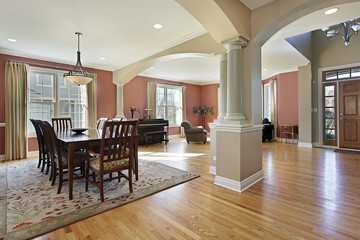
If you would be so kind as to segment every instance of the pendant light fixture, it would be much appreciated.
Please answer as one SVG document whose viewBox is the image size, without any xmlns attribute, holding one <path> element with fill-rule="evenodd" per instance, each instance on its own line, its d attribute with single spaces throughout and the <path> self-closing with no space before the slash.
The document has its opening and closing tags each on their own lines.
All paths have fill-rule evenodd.
<svg viewBox="0 0 360 240">
<path fill-rule="evenodd" d="M 79 32 L 74 33 L 77 35 L 78 35 L 78 43 L 77 60 L 76 64 L 73 70 L 68 72 L 64 74 L 64 78 L 71 83 L 79 85 L 85 85 L 92 81 L 93 79 L 92 74 L 84 70 L 84 69 L 82 66 L 80 58 L 81 53 L 80 52 L 80 36 L 83 35 Z"/>
<path fill-rule="evenodd" d="M 340 37 L 344 39 L 344 42 L 346 46 L 348 46 L 350 42 L 350 38 L 354 35 L 358 35 L 358 31 L 360 30 L 360 18 L 341 23 L 335 26 L 328 27 L 321 29 L 326 33 L 324 34 L 332 40 L 336 37 Z"/>
</svg>

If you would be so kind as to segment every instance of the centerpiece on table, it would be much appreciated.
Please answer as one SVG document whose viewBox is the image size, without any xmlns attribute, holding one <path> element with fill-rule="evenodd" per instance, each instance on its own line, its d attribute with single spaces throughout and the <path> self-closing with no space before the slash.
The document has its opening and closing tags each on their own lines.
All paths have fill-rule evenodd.
<svg viewBox="0 0 360 240">
<path fill-rule="evenodd" d="M 134 107 L 130 107 L 128 111 L 131 113 L 131 118 L 135 117 L 134 116 L 134 112 L 136 111 L 136 108 Z"/>
</svg>

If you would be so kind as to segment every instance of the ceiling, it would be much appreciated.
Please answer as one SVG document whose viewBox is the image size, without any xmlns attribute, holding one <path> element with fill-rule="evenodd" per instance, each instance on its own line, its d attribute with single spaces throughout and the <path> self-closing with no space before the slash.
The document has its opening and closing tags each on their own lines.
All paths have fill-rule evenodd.
<svg viewBox="0 0 360 240">
<path fill-rule="evenodd" d="M 76 60 L 77 42 L 76 32 L 82 32 L 81 44 L 82 62 L 84 66 L 110 70 L 114 70 L 132 63 L 188 40 L 203 34 L 207 32 L 201 24 L 178 4 L 174 1 L 164 0 L 77 0 L 46 1 L 42 0 L 2 0 L 0 11 L 0 52 L 5 53 L 64 63 L 75 64 Z M 164 26 L 161 30 L 153 28 L 154 23 L 160 23 Z M 6 37 L 16 39 L 16 43 L 7 41 Z"/>
<path fill-rule="evenodd" d="M 2 0 L 0 11 L 0 53 L 15 55 L 70 64 L 75 64 L 76 60 L 77 42 L 75 32 L 79 31 L 83 33 L 81 41 L 82 62 L 84 66 L 112 71 L 125 66 L 203 34 L 207 32 L 201 24 L 179 5 L 175 1 L 163 0 L 104 0 L 100 1 L 90 0 L 64 0 L 60 1 L 26 0 Z M 356 10 L 360 8 L 360 2 L 343 5 L 339 5 L 340 9 L 336 14 L 324 16 L 323 11 L 316 12 L 294 22 L 277 33 L 262 48 L 263 79 L 282 72 L 297 70 L 297 66 L 306 65 L 308 61 L 287 42 L 285 38 L 324 27 L 353 18 L 359 17 Z M 153 66 L 140 74 L 144 76 L 200 84 L 219 82 L 219 60 L 215 57 L 194 57 L 174 60 Z M 252 10 L 274 0 L 240 0 Z M 154 23 L 163 23 L 163 28 L 158 30 L 153 28 Z M 6 37 L 17 39 L 17 43 L 6 41 Z"/>
</svg>

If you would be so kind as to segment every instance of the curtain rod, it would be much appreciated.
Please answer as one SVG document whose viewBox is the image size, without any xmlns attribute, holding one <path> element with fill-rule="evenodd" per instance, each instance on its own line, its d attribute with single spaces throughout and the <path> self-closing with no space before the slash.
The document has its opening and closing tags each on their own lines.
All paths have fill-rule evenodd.
<svg viewBox="0 0 360 240">
<path fill-rule="evenodd" d="M 25 63 L 33 66 L 38 66 L 49 67 L 62 70 L 71 70 L 69 71 L 73 70 L 73 68 L 57 66 L 48 64 L 41 63 L 37 63 L 25 61 L 10 59 L 5 58 L 6 61 L 17 62 L 21 63 Z M 87 72 L 93 73 L 95 72 L 88 71 Z"/>
<path fill-rule="evenodd" d="M 146 82 L 153 82 L 166 85 L 181 86 L 185 85 L 184 84 L 180 84 L 166 83 L 161 82 L 157 81 L 149 80 Z"/>
</svg>

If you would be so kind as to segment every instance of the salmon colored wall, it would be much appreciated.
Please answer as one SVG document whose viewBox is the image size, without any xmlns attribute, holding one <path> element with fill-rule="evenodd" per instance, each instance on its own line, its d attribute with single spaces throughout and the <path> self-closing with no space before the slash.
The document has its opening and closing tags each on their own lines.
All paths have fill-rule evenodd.
<svg viewBox="0 0 360 240">
<path fill-rule="evenodd" d="M 210 85 L 205 85 L 201 86 L 201 106 L 205 105 L 209 107 L 213 107 L 214 109 L 214 114 L 207 114 L 205 120 L 205 126 L 207 131 L 210 131 L 208 124 L 208 123 L 213 122 L 217 118 L 218 114 L 218 94 L 219 84 L 208 84 Z"/>
<path fill-rule="evenodd" d="M 145 111 L 143 110 L 147 108 L 147 80 L 155 81 L 161 83 L 180 84 L 182 83 L 178 82 L 139 76 L 137 76 L 128 83 L 124 85 L 124 113 L 125 117 L 130 118 L 131 114 L 127 111 L 131 107 L 135 107 L 137 110 L 140 109 L 141 115 L 137 112 L 134 113 L 134 118 L 140 118 L 144 117 Z M 186 112 L 187 118 L 191 123 L 191 124 L 196 126 L 201 124 L 200 118 L 192 113 L 192 109 L 195 105 L 199 105 L 201 101 L 201 87 L 197 85 L 185 83 L 186 89 Z M 180 134 L 180 127 L 171 127 L 169 133 L 171 135 Z M 149 115 L 153 116 L 154 112 Z"/>
<path fill-rule="evenodd" d="M 98 83 L 98 94 L 97 98 L 98 102 L 97 111 L 97 118 L 104 117 L 114 117 L 116 114 L 116 85 L 113 84 L 112 79 L 112 72 L 108 71 L 86 68 L 90 71 L 97 73 Z M 23 61 L 30 62 L 30 65 L 40 67 L 47 68 L 43 66 L 37 65 L 35 63 L 48 64 L 53 66 L 57 66 L 60 70 L 63 67 L 67 68 L 72 68 L 75 66 L 71 65 L 63 64 L 46 61 L 20 57 L 8 55 L 0 54 L 0 123 L 5 123 L 5 73 L 6 59 L 18 60 Z M 4 127 L 0 127 L 0 155 L 4 154 L 5 142 L 5 132 Z M 36 138 L 29 138 L 28 143 L 28 151 L 35 151 L 38 149 L 37 142 Z"/>
<path fill-rule="evenodd" d="M 264 83 L 265 83 L 272 79 L 276 79 L 277 87 L 276 89 L 277 93 L 277 137 L 281 136 L 280 135 L 280 131 L 281 125 L 298 125 L 298 71 L 293 71 L 295 72 L 282 73 L 262 81 Z"/>
</svg>

